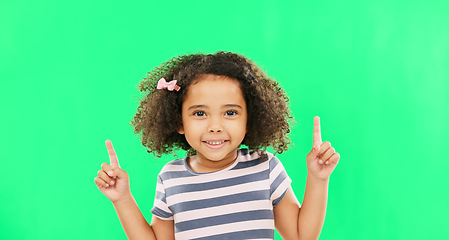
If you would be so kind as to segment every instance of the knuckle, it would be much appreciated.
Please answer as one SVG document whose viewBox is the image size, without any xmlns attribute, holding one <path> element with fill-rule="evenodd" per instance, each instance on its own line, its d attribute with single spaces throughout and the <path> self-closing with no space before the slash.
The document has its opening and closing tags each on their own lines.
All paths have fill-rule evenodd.
<svg viewBox="0 0 449 240">
<path fill-rule="evenodd" d="M 117 171 L 122 173 L 124 175 L 128 175 L 128 174 L 125 170 L 118 168 Z"/>
<path fill-rule="evenodd" d="M 107 169 L 109 166 L 109 164 L 105 162 L 101 165 L 102 169 Z"/>
<path fill-rule="evenodd" d="M 108 181 L 109 177 L 104 171 L 101 171 L 98 176 L 100 176 L 98 177 L 105 181 Z"/>
<path fill-rule="evenodd" d="M 338 153 L 335 153 L 330 157 L 334 160 L 338 160 L 340 156 L 339 155 Z"/>
<path fill-rule="evenodd" d="M 99 184 L 103 184 L 104 182 L 101 178 L 97 177 L 94 179 L 94 180 L 97 185 Z"/>
</svg>

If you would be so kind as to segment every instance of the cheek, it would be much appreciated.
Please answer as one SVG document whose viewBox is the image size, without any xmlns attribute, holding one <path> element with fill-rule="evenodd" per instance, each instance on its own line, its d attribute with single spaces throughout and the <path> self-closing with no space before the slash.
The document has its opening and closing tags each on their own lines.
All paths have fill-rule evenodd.
<svg viewBox="0 0 449 240">
<path fill-rule="evenodd" d="M 203 123 L 198 121 L 187 121 L 183 122 L 183 129 L 186 135 L 193 137 L 200 135 L 201 133 L 204 129 Z"/>
<path fill-rule="evenodd" d="M 237 121 L 233 122 L 232 123 L 227 129 L 235 134 L 240 135 L 245 135 L 248 129 L 247 128 L 246 121 L 242 119 L 241 121 Z"/>
</svg>

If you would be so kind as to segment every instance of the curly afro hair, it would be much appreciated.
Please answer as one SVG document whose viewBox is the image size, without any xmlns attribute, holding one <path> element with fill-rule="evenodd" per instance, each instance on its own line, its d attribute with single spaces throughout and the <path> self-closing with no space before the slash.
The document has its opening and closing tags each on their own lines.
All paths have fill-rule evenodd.
<svg viewBox="0 0 449 240">
<path fill-rule="evenodd" d="M 269 146 L 279 154 L 287 150 L 290 140 L 287 135 L 290 131 L 289 121 L 293 120 L 288 105 L 289 100 L 286 94 L 276 81 L 270 78 L 258 67 L 247 58 L 238 54 L 227 52 L 218 52 L 214 54 L 192 54 L 175 57 L 149 72 L 139 85 L 140 91 L 146 94 L 141 101 L 136 114 L 131 122 L 134 127 L 134 133 L 141 134 L 141 141 L 149 153 L 153 153 L 157 156 L 171 152 L 176 149 L 182 149 L 187 151 L 189 155 L 195 153 L 194 149 L 189 145 L 184 136 L 177 131 L 182 125 L 182 103 L 190 86 L 199 75 L 204 74 L 222 75 L 237 80 L 240 84 L 247 106 L 248 119 L 247 124 L 247 132 L 242 143 L 252 150 L 264 150 Z M 168 81 L 176 79 L 181 91 L 163 91 L 155 89 L 160 78 L 164 78 Z"/>
</svg>

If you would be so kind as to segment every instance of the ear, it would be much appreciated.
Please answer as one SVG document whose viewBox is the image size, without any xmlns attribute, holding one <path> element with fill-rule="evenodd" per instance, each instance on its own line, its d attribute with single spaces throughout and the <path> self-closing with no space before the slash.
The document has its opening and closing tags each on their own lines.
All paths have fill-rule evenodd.
<svg viewBox="0 0 449 240">
<path fill-rule="evenodd" d="M 180 134 L 184 134 L 185 133 L 182 125 L 178 130 L 179 135 Z"/>
</svg>

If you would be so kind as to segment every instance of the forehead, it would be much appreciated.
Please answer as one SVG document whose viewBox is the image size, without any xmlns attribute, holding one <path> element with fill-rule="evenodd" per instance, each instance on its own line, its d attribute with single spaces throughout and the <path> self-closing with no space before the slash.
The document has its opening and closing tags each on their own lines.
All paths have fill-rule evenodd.
<svg viewBox="0 0 449 240">
<path fill-rule="evenodd" d="M 189 87 L 184 100 L 184 103 L 199 104 L 207 104 L 220 103 L 227 102 L 224 104 L 229 104 L 230 101 L 235 102 L 245 102 L 239 81 L 225 76 L 206 74 L 204 74 L 197 77 L 192 83 Z"/>
</svg>

